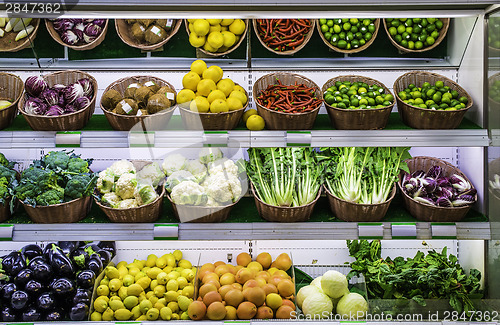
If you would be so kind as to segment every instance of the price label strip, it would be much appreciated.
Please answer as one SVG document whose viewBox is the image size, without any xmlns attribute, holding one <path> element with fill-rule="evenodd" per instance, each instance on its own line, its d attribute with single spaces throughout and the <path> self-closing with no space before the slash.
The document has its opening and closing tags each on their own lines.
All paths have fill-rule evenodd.
<svg viewBox="0 0 500 325">
<path fill-rule="evenodd" d="M 395 239 L 415 239 L 417 238 L 417 234 L 416 223 L 393 223 L 391 224 L 392 232 L 392 238 Z"/>
<path fill-rule="evenodd" d="M 431 230 L 432 238 L 435 239 L 456 239 L 457 237 L 457 233 L 456 224 L 454 223 L 431 223 Z"/>
<path fill-rule="evenodd" d="M 154 240 L 178 240 L 179 229 L 178 228 L 178 224 L 155 224 L 153 230 L 153 234 Z"/>
<path fill-rule="evenodd" d="M 153 131 L 147 131 L 145 132 L 130 132 L 129 137 L 129 146 L 132 147 L 154 147 L 155 143 L 155 132 Z"/>
<path fill-rule="evenodd" d="M 383 234 L 384 230 L 383 225 L 382 223 L 359 223 L 358 226 L 358 238 L 361 239 L 383 239 Z"/>
<path fill-rule="evenodd" d="M 287 146 L 305 147 L 309 147 L 311 146 L 311 142 L 312 136 L 310 131 L 287 131 Z"/>
<path fill-rule="evenodd" d="M 228 132 L 226 131 L 205 131 L 204 134 L 204 141 L 203 146 L 206 147 L 227 147 L 228 145 Z"/>
<path fill-rule="evenodd" d="M 0 224 L 0 241 L 12 241 L 14 225 L 5 224 Z"/>
<path fill-rule="evenodd" d="M 55 140 L 55 146 L 58 147 L 80 147 L 81 141 L 81 132 L 79 131 L 61 131 L 56 133 Z"/>
</svg>

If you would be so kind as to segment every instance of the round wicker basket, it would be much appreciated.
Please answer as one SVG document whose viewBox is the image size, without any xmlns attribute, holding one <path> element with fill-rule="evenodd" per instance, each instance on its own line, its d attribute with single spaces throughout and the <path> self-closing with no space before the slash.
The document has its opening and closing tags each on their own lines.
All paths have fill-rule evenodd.
<svg viewBox="0 0 500 325">
<path fill-rule="evenodd" d="M 74 50 L 79 51 L 89 50 L 93 49 L 99 45 L 104 41 L 108 28 L 109 23 L 109 19 L 107 19 L 104 27 L 100 35 L 93 41 L 91 43 L 79 45 L 70 45 L 63 42 L 59 34 L 54 28 L 52 21 L 48 19 L 45 19 L 45 24 L 48 31 L 51 36 L 55 41 L 63 46 L 70 48 Z"/>
<path fill-rule="evenodd" d="M 319 87 L 311 80 L 303 76 L 297 74 L 281 72 L 264 75 L 253 84 L 253 95 L 254 101 L 257 106 L 258 114 L 263 117 L 267 128 L 273 130 L 303 130 L 312 129 L 313 126 L 321 105 L 311 111 L 304 113 L 285 113 L 269 109 L 259 104 L 256 99 L 262 91 L 266 90 L 269 85 L 275 84 L 276 80 L 279 79 L 283 85 L 292 85 L 296 82 L 300 84 L 302 83 L 309 87 L 313 87 L 316 89 L 315 93 L 318 98 L 322 99 L 322 94 Z"/>
<path fill-rule="evenodd" d="M 26 94 L 21 98 L 18 104 L 18 109 L 21 112 L 32 129 L 36 131 L 69 131 L 82 129 L 89 121 L 94 111 L 98 88 L 97 82 L 95 78 L 89 74 L 78 70 L 65 70 L 44 75 L 43 77 L 51 88 L 56 84 L 68 85 L 74 83 L 83 78 L 87 78 L 92 82 L 94 93 L 88 106 L 76 112 L 58 116 L 51 116 L 35 115 L 25 112 L 23 108 L 26 98 Z"/>
<path fill-rule="evenodd" d="M 57 223 L 72 223 L 77 222 L 85 218 L 90 211 L 92 203 L 92 197 L 83 197 L 64 203 L 47 206 L 38 206 L 34 207 L 23 202 L 21 203 L 32 221 L 36 223 L 50 224 Z"/>
<path fill-rule="evenodd" d="M 333 127 L 337 129 L 348 130 L 363 130 L 382 129 L 386 127 L 388 119 L 395 104 L 395 100 L 391 105 L 382 108 L 366 109 L 343 109 L 334 107 L 325 102 L 325 106 Z M 382 83 L 374 79 L 362 76 L 352 75 L 348 75 L 344 76 L 340 76 L 330 79 L 323 85 L 322 90 L 323 93 L 338 81 L 363 82 L 372 85 L 374 84 L 384 88 L 386 94 L 391 94 L 390 90 Z"/>
<path fill-rule="evenodd" d="M 24 84 L 20 77 L 16 75 L 8 73 L 0 72 L 0 99 L 9 100 L 12 104 L 5 108 L 0 110 L 0 130 L 4 129 L 11 125 L 17 114 L 17 106 L 23 92 Z"/>
<path fill-rule="evenodd" d="M 310 29 L 306 35 L 303 42 L 298 46 L 294 49 L 285 51 L 278 51 L 274 50 L 267 46 L 265 42 L 262 39 L 260 34 L 258 30 L 258 21 L 257 19 L 253 19 L 253 28 L 259 42 L 269 51 L 278 55 L 284 55 L 282 56 L 292 55 L 296 53 L 306 46 L 313 34 L 315 29 L 315 20 L 311 20 L 311 25 Z"/>
<path fill-rule="evenodd" d="M 33 43 L 38 31 L 40 23 L 40 18 L 33 18 L 30 24 L 34 27 L 33 32 L 29 34 L 26 38 L 15 43 L 15 38 L 17 35 L 17 33 L 9 33 L 4 36 L 4 40 L 9 41 L 10 46 L 6 47 L 0 47 L 0 52 L 16 52 L 31 46 Z"/>
<path fill-rule="evenodd" d="M 238 201 L 226 206 L 216 207 L 193 206 L 185 205 L 175 204 L 172 200 L 169 194 L 166 195 L 172 206 L 174 214 L 177 219 L 182 222 L 201 223 L 215 223 L 224 222 L 230 215 L 231 210 Z"/>
<path fill-rule="evenodd" d="M 472 107 L 473 101 L 470 95 L 461 87 L 453 81 L 439 74 L 422 71 L 411 71 L 397 78 L 393 87 L 399 113 L 404 123 L 412 128 L 421 129 L 453 129 L 459 126 L 468 109 Z M 399 92 L 404 90 L 410 84 L 421 85 L 425 82 L 429 82 L 432 84 L 441 79 L 444 83 L 444 86 L 448 86 L 452 90 L 456 90 L 461 98 L 462 95 L 468 98 L 468 104 L 464 109 L 453 111 L 437 110 L 425 109 L 413 106 L 403 102 L 399 96 Z"/>
<path fill-rule="evenodd" d="M 181 19 L 176 19 L 171 29 L 168 33 L 168 36 L 162 41 L 158 43 L 154 44 L 141 43 L 136 40 L 131 34 L 130 30 L 130 26 L 125 19 L 115 19 L 115 25 L 117 33 L 121 40 L 126 44 L 132 47 L 140 49 L 144 51 L 152 51 L 156 50 L 160 48 L 164 45 L 179 31 L 182 21 Z"/>
<path fill-rule="evenodd" d="M 373 34 L 372 33 L 372 38 L 362 46 L 355 48 L 347 50 L 348 49 L 342 49 L 331 44 L 325 37 L 321 30 L 321 26 L 319 22 L 319 18 L 316 21 L 316 27 L 319 34 L 324 43 L 331 49 L 334 51 L 341 53 L 348 54 L 358 53 L 362 51 L 367 49 L 375 40 L 379 30 L 380 26 L 380 19 L 375 19 L 374 26 L 375 24 L 375 30 Z"/>
</svg>

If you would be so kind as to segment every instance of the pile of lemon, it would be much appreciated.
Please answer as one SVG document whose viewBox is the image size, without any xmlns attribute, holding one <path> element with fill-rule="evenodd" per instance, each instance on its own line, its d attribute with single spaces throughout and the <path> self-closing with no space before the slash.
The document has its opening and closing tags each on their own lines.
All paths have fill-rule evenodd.
<svg viewBox="0 0 500 325">
<path fill-rule="evenodd" d="M 190 32 L 189 41 L 192 46 L 197 48 L 201 47 L 208 52 L 225 52 L 239 41 L 247 27 L 244 21 L 240 19 L 188 19 L 188 27 Z"/>
<path fill-rule="evenodd" d="M 191 70 L 182 78 L 183 89 L 177 94 L 177 103 L 185 108 L 189 107 L 191 111 L 203 113 L 219 113 L 233 111 L 241 109 L 245 106 L 248 100 L 245 90 L 241 86 L 237 85 L 229 78 L 223 78 L 223 70 L 218 66 L 214 65 L 207 67 L 206 63 L 202 60 L 196 60 L 191 65 Z"/>
<path fill-rule="evenodd" d="M 96 289 L 96 298 L 93 303 L 94 311 L 91 315 L 91 321 L 125 321 L 130 320 L 143 321 L 166 320 L 185 320 L 190 319 L 186 311 L 193 300 L 196 269 L 188 260 L 182 258 L 182 252 L 177 250 L 159 257 L 151 253 L 146 260 L 134 260 L 131 264 L 123 261 L 114 266 L 108 265 L 105 269 L 105 275 Z"/>
</svg>

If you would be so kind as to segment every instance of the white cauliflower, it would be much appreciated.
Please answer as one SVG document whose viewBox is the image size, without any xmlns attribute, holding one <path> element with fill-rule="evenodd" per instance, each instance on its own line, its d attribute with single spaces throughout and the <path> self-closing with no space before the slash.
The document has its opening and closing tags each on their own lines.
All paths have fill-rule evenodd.
<svg viewBox="0 0 500 325">
<path fill-rule="evenodd" d="M 205 189 L 208 195 L 218 202 L 223 203 L 233 202 L 237 200 L 241 195 L 242 190 L 241 183 L 238 178 L 232 176 L 228 176 L 222 173 L 218 173 L 210 176 L 204 183 Z"/>
<path fill-rule="evenodd" d="M 114 174 L 115 182 L 122 175 L 127 173 L 131 173 L 135 174 L 136 170 L 132 163 L 126 160 L 121 160 L 114 163 L 108 168 L 108 172 L 110 172 L 113 176 Z"/>
<path fill-rule="evenodd" d="M 210 196 L 208 196 L 207 203 L 205 205 L 208 207 L 216 207 L 220 205 L 215 199 Z"/>
<path fill-rule="evenodd" d="M 223 157 L 223 153 L 222 152 L 219 148 L 213 147 L 207 147 L 209 148 L 204 148 L 200 150 L 199 155 L 199 161 L 204 164 L 208 164 L 210 162 L 214 161 Z"/>
<path fill-rule="evenodd" d="M 184 170 L 180 170 L 173 173 L 167 178 L 165 185 L 165 187 L 168 192 L 172 192 L 173 188 L 179 184 L 180 183 L 186 181 L 191 181 L 196 182 L 196 178 L 188 171 Z"/>
<path fill-rule="evenodd" d="M 163 162 L 162 165 L 163 170 L 167 176 L 169 176 L 173 173 L 177 171 L 183 170 L 186 168 L 188 160 L 182 155 L 180 154 L 173 154 L 166 157 Z"/>
<path fill-rule="evenodd" d="M 115 185 L 115 192 L 122 200 L 134 198 L 134 192 L 137 185 L 137 181 L 136 174 L 126 173 L 121 176 L 118 180 Z"/>
<path fill-rule="evenodd" d="M 158 163 L 154 162 L 152 163 L 147 165 L 137 172 L 137 179 L 139 183 L 146 184 L 150 184 L 155 188 L 164 180 L 165 176 L 165 175 Z"/>
<path fill-rule="evenodd" d="M 212 175 L 217 174 L 222 172 L 223 173 L 228 177 L 235 176 L 233 177 L 238 177 L 238 168 L 234 162 L 233 161 L 226 158 L 222 158 L 208 164 L 208 171 L 210 175 Z"/>
<path fill-rule="evenodd" d="M 201 163 L 197 160 L 190 160 L 188 163 L 187 167 L 187 171 L 189 171 L 195 178 L 198 183 L 200 183 L 203 181 L 207 174 L 207 168 L 205 165 Z"/>
<path fill-rule="evenodd" d="M 117 208 L 121 200 L 114 192 L 109 192 L 111 193 L 106 193 L 102 196 L 101 201 L 102 202 L 107 204 L 111 207 L 113 208 Z"/>
<path fill-rule="evenodd" d="M 134 195 L 134 196 L 139 206 L 150 204 L 157 199 L 158 195 L 152 185 L 148 184 L 137 184 L 139 185 L 135 188 Z"/>
<path fill-rule="evenodd" d="M 172 201 L 177 204 L 188 205 L 205 205 L 208 198 L 203 187 L 196 183 L 192 181 L 184 181 L 175 186 L 172 191 L 171 196 Z"/>
<path fill-rule="evenodd" d="M 120 209 L 125 209 L 138 207 L 138 201 L 137 203 L 136 199 L 126 199 L 121 201 L 120 201 L 117 208 Z"/>
<path fill-rule="evenodd" d="M 99 175 L 96 185 L 99 192 L 103 194 L 113 192 L 114 182 L 115 181 L 114 176 L 110 170 L 106 168 L 106 170 L 100 172 Z"/>
</svg>

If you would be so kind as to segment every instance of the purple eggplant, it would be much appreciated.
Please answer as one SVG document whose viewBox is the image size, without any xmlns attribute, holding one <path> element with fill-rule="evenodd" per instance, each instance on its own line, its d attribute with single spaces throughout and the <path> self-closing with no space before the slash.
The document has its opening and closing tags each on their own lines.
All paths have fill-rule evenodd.
<svg viewBox="0 0 500 325">
<path fill-rule="evenodd" d="M 101 260 L 100 259 L 99 255 L 95 254 L 93 254 L 91 258 L 89 260 L 86 266 L 88 267 L 86 268 L 94 272 L 94 274 L 99 274 L 102 272 L 103 268 L 103 264 Z"/>
<path fill-rule="evenodd" d="M 41 293 L 44 287 L 39 281 L 34 280 L 30 280 L 25 286 L 24 290 L 31 296 L 29 297 L 34 297 L 40 293 Z"/>
<path fill-rule="evenodd" d="M 86 268 L 86 264 L 87 264 L 90 258 L 90 255 L 85 251 L 83 247 L 78 247 L 71 255 L 71 259 L 77 267 L 82 268 L 80 269 Z"/>
<path fill-rule="evenodd" d="M 2 309 L 1 316 L 2 314 L 2 321 L 7 322 L 11 322 L 16 321 L 17 316 L 15 310 L 8 306 L 4 306 Z"/>
<path fill-rule="evenodd" d="M 2 268 L 5 272 L 8 275 L 12 276 L 16 276 L 20 271 L 26 267 L 25 259 L 21 253 L 17 251 L 14 251 L 9 254 L 1 259 L 2 264 Z"/>
<path fill-rule="evenodd" d="M 81 321 L 87 318 L 88 312 L 89 309 L 87 304 L 82 303 L 78 303 L 72 307 L 69 313 L 69 316 L 72 321 Z"/>
<path fill-rule="evenodd" d="M 12 296 L 13 293 L 17 291 L 18 288 L 17 287 L 14 283 L 8 283 L 3 286 L 1 291 L 0 294 L 0 298 L 2 298 L 4 300 L 10 300 Z"/>
<path fill-rule="evenodd" d="M 45 310 L 45 311 L 53 309 L 53 308 L 55 305 L 55 300 L 53 294 L 47 292 L 42 294 L 37 298 L 36 302 L 36 306 L 40 309 Z"/>
<path fill-rule="evenodd" d="M 57 245 L 56 242 L 49 242 L 43 249 L 43 254 L 48 261 L 49 257 L 49 254 L 52 249 L 52 245 Z"/>
<path fill-rule="evenodd" d="M 66 256 L 62 250 L 57 245 L 53 244 L 52 248 L 49 252 L 49 261 L 52 268 L 55 273 L 61 276 L 73 277 L 74 273 L 74 268 L 72 263 L 68 256 Z"/>
<path fill-rule="evenodd" d="M 14 282 L 18 288 L 24 288 L 27 283 L 33 278 L 33 273 L 31 269 L 27 268 L 25 268 L 18 273 L 14 279 Z"/>
<path fill-rule="evenodd" d="M 34 244 L 30 244 L 25 246 L 21 249 L 21 251 L 22 255 L 26 258 L 31 261 L 34 258 L 43 254 L 42 250 L 38 245 Z"/>
<path fill-rule="evenodd" d="M 111 253 L 109 251 L 101 249 L 102 250 L 97 251 L 97 253 L 99 256 L 103 265 L 103 267 L 107 266 L 107 264 L 111 261 L 112 257 Z"/>
<path fill-rule="evenodd" d="M 92 295 L 91 291 L 86 289 L 80 288 L 78 288 L 73 298 L 73 304 L 75 305 L 79 303 L 81 303 L 90 304 L 92 296 Z"/>
<path fill-rule="evenodd" d="M 45 321 L 60 321 L 64 319 L 63 314 L 61 311 L 58 310 L 54 310 L 45 315 L 45 319 L 44 317 Z"/>
<path fill-rule="evenodd" d="M 94 272 L 91 270 L 85 270 L 80 272 L 79 272 L 76 277 L 76 283 L 78 287 L 86 289 L 93 288 L 95 281 L 96 276 Z"/>
<path fill-rule="evenodd" d="M 21 318 L 23 322 L 33 322 L 37 321 L 41 319 L 41 314 L 39 310 L 38 310 L 34 307 L 29 307 L 22 313 L 22 317 Z"/>
<path fill-rule="evenodd" d="M 89 254 L 90 257 L 93 253 L 94 254 L 99 250 L 101 249 L 97 244 L 93 243 L 89 243 L 84 246 L 84 250 Z"/>
<path fill-rule="evenodd" d="M 40 260 L 35 262 L 37 263 L 30 264 L 29 268 L 33 271 L 33 278 L 38 281 L 42 283 L 48 283 L 53 276 L 53 273 L 52 268 L 47 262 Z"/>
<path fill-rule="evenodd" d="M 75 287 L 72 281 L 67 278 L 58 278 L 60 279 L 56 279 L 50 284 L 50 288 L 53 293 L 60 295 L 64 295 L 69 294 L 75 291 Z"/>
<path fill-rule="evenodd" d="M 11 307 L 16 310 L 20 310 L 24 309 L 27 305 L 29 301 L 29 297 L 27 293 L 24 291 L 22 291 L 18 290 L 20 291 L 15 291 L 12 295 L 10 301 Z"/>
<path fill-rule="evenodd" d="M 65 255 L 69 257 L 79 246 L 80 242 L 78 241 L 59 241 L 57 245 L 59 246 Z"/>
</svg>

